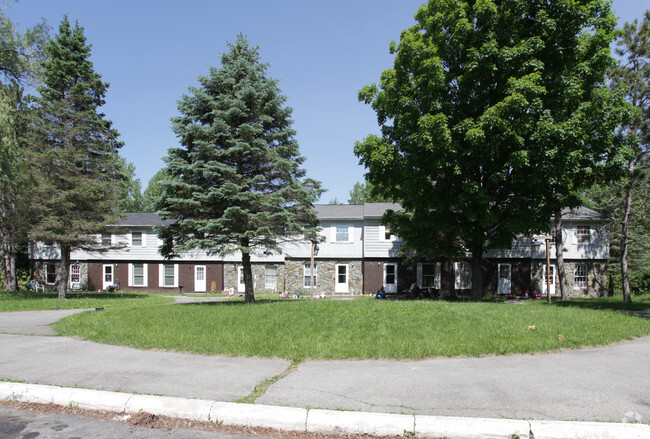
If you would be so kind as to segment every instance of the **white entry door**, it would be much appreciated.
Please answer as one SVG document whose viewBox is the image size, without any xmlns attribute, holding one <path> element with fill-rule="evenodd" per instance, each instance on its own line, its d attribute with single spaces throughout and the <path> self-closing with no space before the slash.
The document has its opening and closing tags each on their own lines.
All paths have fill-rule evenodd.
<svg viewBox="0 0 650 439">
<path fill-rule="evenodd" d="M 498 294 L 511 294 L 511 264 L 498 264 Z"/>
<path fill-rule="evenodd" d="M 243 267 L 239 266 L 241 267 L 238 267 L 238 292 L 240 293 L 244 293 L 245 291 L 245 284 L 244 280 Z"/>
<path fill-rule="evenodd" d="M 336 272 L 335 293 L 349 293 L 349 274 L 348 272 L 349 268 L 348 264 L 336 264 Z"/>
<path fill-rule="evenodd" d="M 196 265 L 195 268 L 195 281 L 194 288 L 195 292 L 206 292 L 206 265 Z"/>
<path fill-rule="evenodd" d="M 383 282 L 385 293 L 397 293 L 397 282 L 398 278 L 397 273 L 397 264 L 393 263 L 385 263 L 384 266 L 384 282 Z"/>
<path fill-rule="evenodd" d="M 555 265 L 550 265 L 550 294 L 555 296 L 556 292 L 556 274 Z M 542 294 L 545 295 L 547 294 L 547 265 L 543 266 Z"/>
<path fill-rule="evenodd" d="M 105 265 L 107 264 L 103 265 L 103 289 L 106 290 L 108 286 L 113 285 L 114 283 L 114 274 L 113 265 Z"/>
</svg>

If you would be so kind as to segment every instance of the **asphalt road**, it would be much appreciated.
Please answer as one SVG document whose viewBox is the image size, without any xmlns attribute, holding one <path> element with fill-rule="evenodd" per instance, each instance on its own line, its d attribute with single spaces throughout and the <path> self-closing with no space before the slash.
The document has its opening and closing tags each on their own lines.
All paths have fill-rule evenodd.
<svg viewBox="0 0 650 439">
<path fill-rule="evenodd" d="M 650 422 L 650 336 L 610 346 L 546 354 L 477 358 L 445 358 L 420 361 L 308 361 L 272 385 L 256 402 L 260 404 L 412 414 L 523 419 L 574 420 L 620 422 L 633 421 Z M 34 383 L 224 401 L 232 401 L 251 393 L 256 385 L 286 370 L 290 362 L 277 359 L 233 358 L 153 351 L 144 351 L 123 347 L 105 345 L 63 337 L 27 334 L 31 325 L 33 334 L 41 334 L 45 326 L 70 312 L 64 311 L 44 312 L 0 313 L 0 375 L 0 379 L 19 380 Z"/>
<path fill-rule="evenodd" d="M 272 439 L 264 436 L 235 436 L 218 432 L 209 432 L 197 430 L 170 429 L 152 429 L 144 427 L 137 427 L 118 421 L 100 420 L 83 416 L 62 414 L 43 414 L 0 406 L 0 439 L 25 439 L 29 438 L 50 439 L 79 439 L 83 438 L 106 439 L 124 438 L 139 439 L 195 439 L 229 439 L 233 438 L 242 439 Z"/>
</svg>

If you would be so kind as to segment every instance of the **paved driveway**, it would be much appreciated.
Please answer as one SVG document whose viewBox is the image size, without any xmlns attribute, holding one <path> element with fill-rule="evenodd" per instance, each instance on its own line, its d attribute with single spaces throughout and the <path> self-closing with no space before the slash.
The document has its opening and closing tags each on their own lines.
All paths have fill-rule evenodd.
<svg viewBox="0 0 650 439">
<path fill-rule="evenodd" d="M 270 387 L 256 403 L 288 406 L 456 416 L 535 419 L 615 421 L 634 420 L 650 423 L 650 336 L 610 346 L 546 354 L 477 358 L 445 358 L 420 361 L 308 361 Z M 256 385 L 286 370 L 290 362 L 280 359 L 232 358 L 157 351 L 143 351 L 124 347 L 104 345 L 70 338 L 44 335 L 54 332 L 46 325 L 78 311 L 38 311 L 0 314 L 0 379 L 19 380 L 35 383 L 227 401 L 231 401 L 251 393 Z"/>
</svg>

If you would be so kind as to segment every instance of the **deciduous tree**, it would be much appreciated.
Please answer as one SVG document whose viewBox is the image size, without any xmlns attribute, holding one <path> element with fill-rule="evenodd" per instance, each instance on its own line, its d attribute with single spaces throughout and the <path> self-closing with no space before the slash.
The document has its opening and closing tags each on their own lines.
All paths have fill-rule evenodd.
<svg viewBox="0 0 650 439">
<path fill-rule="evenodd" d="M 509 247 L 515 235 L 548 230 L 552 214 L 561 208 L 578 204 L 577 190 L 590 183 L 596 167 L 615 158 L 619 144 L 613 141 L 614 129 L 620 121 L 622 103 L 604 86 L 605 72 L 612 60 L 608 49 L 617 23 L 606 0 L 576 2 L 568 0 L 471 1 L 431 0 L 415 14 L 417 24 L 402 33 L 400 43 L 390 45 L 395 56 L 394 67 L 383 72 L 380 85 L 368 85 L 360 91 L 359 98 L 375 109 L 381 129 L 381 136 L 370 136 L 355 146 L 355 152 L 368 170 L 367 178 L 379 192 L 402 204 L 403 211 L 388 212 L 387 219 L 395 232 L 414 250 L 472 259 L 472 299 L 482 298 L 482 257 L 486 248 Z"/>
<path fill-rule="evenodd" d="M 625 195 L 623 199 L 623 206 L 620 224 L 620 259 L 623 295 L 625 302 L 631 302 L 631 294 L 628 270 L 628 253 L 630 230 L 630 221 L 635 195 L 640 197 L 643 204 L 647 203 L 648 193 L 648 156 L 650 149 L 650 10 L 645 13 L 641 24 L 636 20 L 631 23 L 625 23 L 617 43 L 617 53 L 621 58 L 618 63 L 610 72 L 610 76 L 615 85 L 623 89 L 627 99 L 634 107 L 636 112 L 630 123 L 625 128 L 636 140 L 633 149 L 633 154 L 627 162 L 626 173 L 624 180 Z"/>
<path fill-rule="evenodd" d="M 17 247 L 23 243 L 26 235 L 25 228 L 27 213 L 21 208 L 24 194 L 30 180 L 27 175 L 26 161 L 21 160 L 20 144 L 24 134 L 24 125 L 20 114 L 23 103 L 23 85 L 34 85 L 39 70 L 38 65 L 42 55 L 41 50 L 47 35 L 47 29 L 44 24 L 40 24 L 22 34 L 16 32 L 13 23 L 0 11 L 0 250 L 2 254 L 2 267 L 3 289 L 7 291 L 17 290 L 16 261 Z"/>
<path fill-rule="evenodd" d="M 221 67 L 210 67 L 208 75 L 198 77 L 200 86 L 189 88 L 190 94 L 182 97 L 177 105 L 182 116 L 172 118 L 172 126 L 183 147 L 168 150 L 167 171 L 171 178 L 163 181 L 165 193 L 159 200 L 157 212 L 174 223 L 159 229 L 163 242 L 161 253 L 168 257 L 189 249 L 200 249 L 219 254 L 241 252 L 245 287 L 245 302 L 254 302 L 251 256 L 252 252 L 278 249 L 281 243 L 310 233 L 317 223 L 313 202 L 317 200 L 321 192 L 319 183 L 306 178 L 294 131 L 291 127 L 291 109 L 285 106 L 286 98 L 279 93 L 278 81 L 267 76 L 268 65 L 260 61 L 258 49 L 240 35 L 221 58 Z"/>
</svg>

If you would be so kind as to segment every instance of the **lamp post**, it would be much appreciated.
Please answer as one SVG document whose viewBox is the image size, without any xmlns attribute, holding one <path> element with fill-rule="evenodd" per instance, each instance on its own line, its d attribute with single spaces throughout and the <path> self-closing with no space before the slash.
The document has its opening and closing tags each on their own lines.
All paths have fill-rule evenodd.
<svg viewBox="0 0 650 439">
<path fill-rule="evenodd" d="M 550 245 L 551 237 L 547 235 L 541 237 L 545 241 L 546 261 L 546 282 L 547 298 L 547 302 L 550 303 L 551 301 L 551 296 L 550 287 L 551 283 L 550 266 Z M 531 244 L 531 248 L 533 252 L 537 252 L 541 246 L 541 242 L 533 240 Z"/>
<path fill-rule="evenodd" d="M 318 254 L 319 249 L 318 245 L 315 241 L 311 241 L 311 271 L 310 288 L 311 296 L 313 299 L 314 295 L 314 262 L 314 256 Z"/>
</svg>

